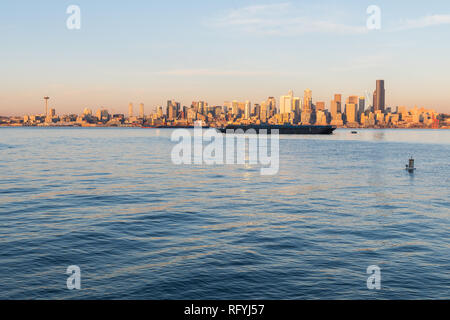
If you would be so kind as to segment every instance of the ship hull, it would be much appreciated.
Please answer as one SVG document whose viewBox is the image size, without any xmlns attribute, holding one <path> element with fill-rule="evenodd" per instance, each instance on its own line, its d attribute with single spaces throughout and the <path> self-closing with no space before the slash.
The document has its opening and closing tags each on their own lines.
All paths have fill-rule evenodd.
<svg viewBox="0 0 450 320">
<path fill-rule="evenodd" d="M 174 126 L 160 125 L 154 126 L 144 125 L 146 126 L 141 126 L 141 128 L 154 129 L 192 129 L 197 128 L 194 126 L 190 126 L 192 125 L 186 126 Z M 203 129 L 208 129 L 211 127 L 207 126 L 202 126 Z"/>
<path fill-rule="evenodd" d="M 230 125 L 224 128 L 219 128 L 217 129 L 223 133 L 227 133 L 227 130 L 237 130 L 241 129 L 245 132 L 252 129 L 256 131 L 257 135 L 261 132 L 264 133 L 271 134 L 272 130 L 278 130 L 278 133 L 284 135 L 329 135 L 333 133 L 336 127 L 332 126 L 317 126 L 301 125 L 297 126 L 291 125 Z"/>
</svg>

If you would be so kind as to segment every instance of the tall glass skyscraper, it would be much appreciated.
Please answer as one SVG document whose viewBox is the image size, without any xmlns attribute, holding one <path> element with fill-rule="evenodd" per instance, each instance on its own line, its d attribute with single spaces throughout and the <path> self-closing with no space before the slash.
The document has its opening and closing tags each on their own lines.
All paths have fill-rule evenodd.
<svg viewBox="0 0 450 320">
<path fill-rule="evenodd" d="M 312 108 L 312 92 L 310 89 L 306 89 L 304 92 L 304 98 L 303 107 L 304 111 L 310 112 Z"/>
<path fill-rule="evenodd" d="M 374 111 L 381 110 L 384 114 L 385 108 L 385 91 L 384 80 L 377 80 L 376 83 L 376 89 L 374 97 Z"/>
</svg>

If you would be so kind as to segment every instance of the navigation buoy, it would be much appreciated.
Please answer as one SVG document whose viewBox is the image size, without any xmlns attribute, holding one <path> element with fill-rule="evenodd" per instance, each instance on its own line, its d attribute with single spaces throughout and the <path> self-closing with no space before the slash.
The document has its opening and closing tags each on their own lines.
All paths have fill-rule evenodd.
<svg viewBox="0 0 450 320">
<path fill-rule="evenodd" d="M 415 161 L 412 157 L 409 159 L 409 163 L 406 166 L 406 170 L 411 173 L 412 173 L 417 169 L 413 166 L 415 165 Z"/>
</svg>

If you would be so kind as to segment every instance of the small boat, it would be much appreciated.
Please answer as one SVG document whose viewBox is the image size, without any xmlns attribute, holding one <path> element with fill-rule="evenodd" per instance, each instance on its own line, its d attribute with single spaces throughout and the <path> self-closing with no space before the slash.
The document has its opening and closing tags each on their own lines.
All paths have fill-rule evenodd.
<svg viewBox="0 0 450 320">
<path fill-rule="evenodd" d="M 352 134 L 357 134 L 359 132 L 355 131 L 351 131 Z"/>
<path fill-rule="evenodd" d="M 410 173 L 412 173 L 417 169 L 413 166 L 415 165 L 415 160 L 411 157 L 409 160 L 409 162 L 406 166 L 406 170 Z"/>
</svg>

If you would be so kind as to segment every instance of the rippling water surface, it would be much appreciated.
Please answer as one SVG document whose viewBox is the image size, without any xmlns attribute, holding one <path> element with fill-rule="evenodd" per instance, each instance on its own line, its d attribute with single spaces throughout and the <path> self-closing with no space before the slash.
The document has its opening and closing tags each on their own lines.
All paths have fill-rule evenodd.
<svg viewBox="0 0 450 320">
<path fill-rule="evenodd" d="M 170 130 L 107 128 L 82 129 L 2 128 L 0 132 L 0 298 L 5 299 L 123 299 L 385 299 L 450 298 L 450 130 L 359 130 L 358 136 L 340 129 L 332 136 L 282 137 L 280 143 L 280 170 L 277 176 L 261 176 L 258 166 L 176 166 L 170 162 Z M 72 292 L 66 288 L 66 268 L 70 265 L 79 265 L 82 273 L 82 290 Z M 366 268 L 371 265 L 379 265 L 382 273 L 382 290 L 368 291 Z M 412 176 L 403 169 L 411 154 L 415 157 L 418 170 Z"/>
</svg>

